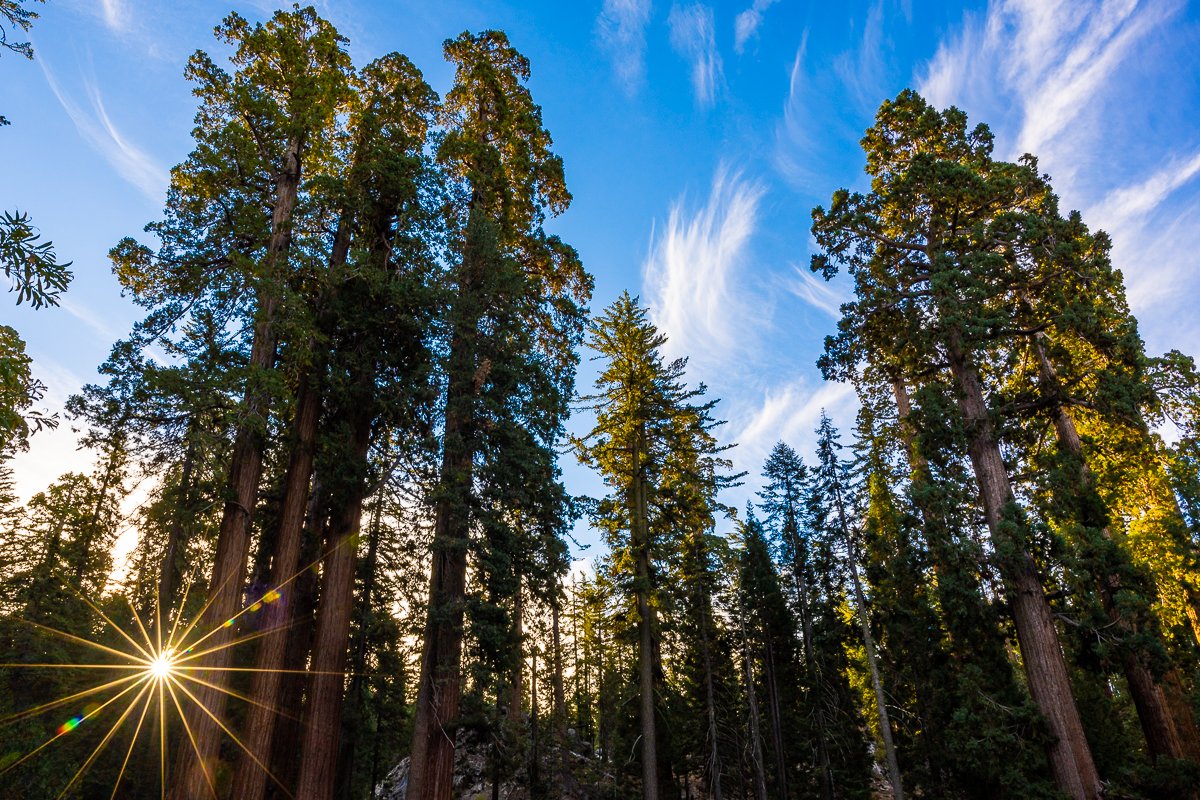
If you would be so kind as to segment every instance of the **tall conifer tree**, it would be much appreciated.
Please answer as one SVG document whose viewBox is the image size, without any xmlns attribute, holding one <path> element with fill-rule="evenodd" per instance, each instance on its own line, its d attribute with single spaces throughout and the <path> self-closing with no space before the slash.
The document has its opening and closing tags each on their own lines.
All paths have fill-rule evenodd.
<svg viewBox="0 0 1200 800">
<path fill-rule="evenodd" d="M 518 394 L 504 399 L 517 404 L 537 389 L 550 412 L 548 422 L 535 429 L 548 447 L 564 416 L 571 392 L 584 305 L 590 296 L 591 282 L 572 249 L 541 229 L 546 213 L 561 214 L 570 202 L 560 158 L 551 152 L 551 137 L 542 125 L 541 112 L 528 91 L 529 64 L 500 31 L 486 31 L 476 35 L 465 33 L 445 43 L 443 52 L 456 68 L 455 84 L 447 94 L 442 112 L 445 131 L 436 156 L 455 185 L 450 222 L 455 251 L 445 398 L 441 472 L 434 499 L 435 519 L 430 597 L 416 701 L 409 794 L 416 800 L 448 800 L 451 791 L 456 728 L 462 687 L 460 668 L 468 554 L 476 495 L 475 462 L 482 451 L 487 397 L 493 398 L 522 359 L 544 365 L 544 379 L 517 381 Z M 520 322 L 527 334 L 524 351 L 503 353 L 505 360 L 497 360 L 510 319 Z"/>
<path fill-rule="evenodd" d="M 1031 692 L 1051 731 L 1050 762 L 1059 789 L 1075 800 L 1096 800 L 1102 787 L 1074 699 L 1055 623 L 1031 548 L 1032 527 L 1026 510 L 1017 501 L 1000 446 L 1002 433 L 985 394 L 984 377 L 995 332 L 1011 326 L 993 304 L 995 288 L 1008 263 L 1000 251 L 1008 241 L 1039 225 L 1051 212 L 1051 196 L 1031 157 L 1016 165 L 991 159 L 992 136 L 984 125 L 968 131 L 965 115 L 956 109 L 938 113 L 910 90 L 882 106 L 864 141 L 873 188 L 868 195 L 837 191 L 829 208 L 813 209 L 813 231 L 823 252 L 814 257 L 813 268 L 829 276 L 845 263 L 855 280 L 858 299 L 847 307 L 840 338 L 831 342 L 830 356 L 851 362 L 878 352 L 904 356 L 902 378 L 920 375 L 931 363 L 948 365 L 967 435 L 969 453 L 1008 592 Z"/>
</svg>

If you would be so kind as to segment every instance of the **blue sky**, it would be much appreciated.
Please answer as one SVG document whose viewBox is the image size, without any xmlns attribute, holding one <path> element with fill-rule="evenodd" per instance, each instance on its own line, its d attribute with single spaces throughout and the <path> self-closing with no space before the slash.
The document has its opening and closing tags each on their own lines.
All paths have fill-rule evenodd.
<svg viewBox="0 0 1200 800">
<path fill-rule="evenodd" d="M 1067 207 L 1081 209 L 1090 224 L 1109 231 L 1150 351 L 1200 352 L 1200 269 L 1200 7 L 1179 0 L 1040 0 L 952 3 L 887 0 L 837 3 L 766 0 L 702 3 L 624 0 L 533 2 L 331 0 L 316 5 L 351 40 L 350 51 L 358 64 L 393 49 L 409 55 L 441 92 L 452 77 L 439 52 L 442 40 L 465 29 L 502 28 L 533 63 L 532 89 L 565 162 L 575 204 L 551 227 L 575 246 L 596 278 L 596 310 L 627 288 L 641 294 L 670 338 L 669 354 L 691 357 L 690 376 L 717 395 L 738 470 L 750 471 L 749 483 L 724 499 L 742 506 L 773 442 L 782 438 L 807 454 L 822 406 L 847 430 L 856 407 L 848 387 L 822 384 L 814 365 L 847 287 L 810 276 L 809 210 L 839 187 L 864 184 L 858 141 L 880 101 L 912 86 L 940 106 L 957 105 L 994 128 L 1000 156 L 1036 153 Z M 50 0 L 33 32 L 36 61 L 0 56 L 0 110 L 14 125 L 0 131 L 6 161 L 0 175 L 0 207 L 28 211 L 77 274 L 61 308 L 34 312 L 0 302 L 0 319 L 22 332 L 53 409 L 88 379 L 138 315 L 109 273 L 106 250 L 159 215 L 168 169 L 189 151 L 194 102 L 181 71 L 188 55 L 197 48 L 219 52 L 210 30 L 232 8 L 255 20 L 281 3 L 214 0 Z M 19 490 L 27 497 L 69 468 L 86 468 L 91 462 L 67 427 L 37 436 L 15 463 Z M 565 462 L 569 490 L 599 492 L 597 479 Z"/>
</svg>

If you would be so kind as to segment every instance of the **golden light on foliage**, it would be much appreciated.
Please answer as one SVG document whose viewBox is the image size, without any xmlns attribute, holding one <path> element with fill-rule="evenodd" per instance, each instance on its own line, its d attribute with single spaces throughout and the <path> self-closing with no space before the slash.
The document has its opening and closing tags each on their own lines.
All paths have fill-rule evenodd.
<svg viewBox="0 0 1200 800">
<path fill-rule="evenodd" d="M 102 717 L 113 720 L 96 745 L 57 796 L 65 797 L 122 731 L 132 725 L 132 732 L 109 797 L 120 797 L 121 785 L 139 742 L 158 751 L 160 796 L 165 797 L 169 783 L 167 769 L 169 751 L 168 728 L 176 719 L 183 727 L 182 745 L 197 749 L 188 716 L 206 715 L 288 795 L 292 796 L 268 768 L 200 698 L 195 690 L 202 686 L 287 717 L 292 716 L 204 678 L 206 672 L 257 672 L 251 667 L 214 667 L 203 665 L 203 657 L 292 627 L 296 621 L 262 628 L 224 643 L 205 646 L 220 630 L 233 627 L 242 616 L 254 614 L 283 600 L 285 589 L 304 569 L 208 631 L 196 630 L 208 609 L 208 602 L 187 626 L 177 614 L 168 631 L 157 609 L 151 632 L 143 622 L 127 597 L 133 628 L 122 627 L 83 594 L 76 594 L 121 639 L 118 648 L 30 621 L 25 623 L 42 632 L 82 646 L 110 660 L 93 663 L 22 663 L 0 664 L 8 669 L 104 671 L 107 677 L 92 686 L 0 719 L 0 727 L 62 709 L 75 711 L 41 744 L 0 766 L 0 777 L 43 753 L 77 730 L 94 728 Z M 206 775 L 212 796 L 218 795 L 207 764 Z M 187 582 L 180 608 L 185 608 L 192 581 Z M 315 674 L 307 671 L 275 670 L 282 673 Z"/>
</svg>

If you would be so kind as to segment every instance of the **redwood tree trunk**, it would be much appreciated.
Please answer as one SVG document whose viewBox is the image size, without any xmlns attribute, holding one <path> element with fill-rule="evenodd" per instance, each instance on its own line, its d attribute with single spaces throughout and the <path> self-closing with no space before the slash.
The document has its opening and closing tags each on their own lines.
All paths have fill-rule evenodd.
<svg viewBox="0 0 1200 800">
<path fill-rule="evenodd" d="M 294 421 L 294 439 L 286 476 L 268 591 L 281 596 L 265 606 L 268 632 L 260 641 L 250 697 L 258 704 L 249 704 L 241 738 L 246 748 L 254 757 L 242 753 L 234 778 L 232 796 L 244 800 L 260 800 L 269 777 L 257 760 L 267 764 L 276 722 L 279 690 L 288 642 L 288 607 L 297 587 L 285 584 L 292 580 L 299 565 L 305 513 L 307 507 L 312 476 L 316 433 L 321 402 L 314 375 L 309 374 L 301 378 Z"/>
<path fill-rule="evenodd" d="M 204 643 L 209 649 L 226 644 L 233 638 L 235 628 L 222 625 L 235 614 L 241 600 L 250 543 L 250 525 L 261 479 L 266 421 L 270 410 L 270 390 L 264 375 L 274 367 L 277 345 L 276 316 L 280 299 L 275 289 L 260 287 L 249 363 L 250 371 L 243 400 L 244 420 L 237 429 L 229 474 L 229 480 L 209 589 L 210 602 L 200 629 L 214 632 Z M 176 778 L 170 794 L 172 800 L 193 800 L 213 794 L 209 765 L 218 757 L 221 732 L 215 721 L 205 712 L 193 708 L 188 714 L 195 747 L 186 741 L 178 747 Z M 278 280 L 290 246 L 292 214 L 297 200 L 301 173 L 302 139 L 293 139 L 288 143 L 276 187 L 270 237 L 265 257 L 267 281 Z M 213 669 L 199 674 L 209 683 L 222 688 L 228 684 L 227 668 L 233 654 L 225 647 L 197 660 L 196 665 Z M 217 688 L 197 686 L 193 692 L 217 719 L 224 715 L 226 694 Z"/>
<path fill-rule="evenodd" d="M 363 368 L 355 381 L 356 387 L 347 410 L 351 423 L 349 455 L 352 460 L 349 466 L 355 473 L 336 494 L 332 511 L 328 551 L 324 558 L 321 590 L 311 668 L 312 678 L 296 800 L 333 800 L 337 776 L 345 682 L 344 675 L 346 664 L 353 599 L 357 547 L 367 483 L 367 456 L 371 440 L 375 370 L 372 366 Z"/>
<path fill-rule="evenodd" d="M 452 344 L 450 385 L 446 405 L 442 465 L 435 511 L 429 609 L 424 634 L 419 683 L 415 702 L 413 739 L 407 795 L 410 800 L 451 800 L 455 742 L 461 686 L 460 660 L 462 648 L 469 519 L 468 509 L 472 491 L 474 445 L 473 424 L 473 355 L 469 346 L 469 336 L 460 331 Z"/>
<path fill-rule="evenodd" d="M 1149 668 L 1136 653 L 1124 645 L 1121 649 L 1121 663 L 1138 716 L 1151 760 L 1160 758 L 1177 759 L 1184 757 L 1184 751 L 1163 690 Z M 1094 493 L 1094 478 L 1085 458 L 1082 442 L 1072 418 L 1062 403 L 1056 403 L 1052 411 L 1053 421 L 1059 446 L 1078 461 L 1080 483 L 1085 492 Z M 1116 574 L 1096 576 L 1101 603 L 1111 622 L 1124 637 L 1134 633 L 1116 605 L 1115 596 L 1121 589 L 1120 577 Z M 1039 378 L 1056 400 L 1061 394 L 1061 386 L 1056 372 L 1045 351 L 1043 333 L 1035 334 L 1033 342 L 1039 364 Z M 1099 528 L 1104 539 L 1109 541 L 1113 539 L 1108 520 L 1081 520 L 1084 524 Z"/>
<path fill-rule="evenodd" d="M 415 705 L 413 736 L 407 794 L 408 800 L 451 800 L 455 744 L 462 684 L 461 665 L 470 511 L 473 495 L 474 456 L 478 446 L 476 428 L 478 394 L 489 366 L 476 363 L 480 313 L 478 293 L 485 243 L 475 243 L 472 238 L 487 225 L 481 211 L 472 209 L 468 223 L 453 321 L 448 363 L 441 468 L 435 499 L 430 592 Z"/>
<path fill-rule="evenodd" d="M 354 726 L 345 730 L 339 764 L 337 787 L 338 797 L 349 797 L 355 762 L 364 730 L 367 711 L 367 696 L 365 675 L 369 636 L 374 617 L 373 602 L 379 559 L 379 546 L 382 533 L 383 489 L 387 482 L 386 476 L 379 482 L 380 490 L 372 511 L 369 527 L 367 555 L 360 568 L 363 584 L 356 612 L 357 635 L 352 643 L 351 674 L 347 693 L 354 710 L 349 716 Z M 377 749 L 376 745 L 372 760 L 372 788 L 377 785 L 374 774 L 374 757 Z M 381 737 L 376 735 L 371 737 L 377 744 Z"/>
<path fill-rule="evenodd" d="M 288 790 L 286 792 L 272 782 L 266 785 L 266 799 L 271 800 L 293 800 L 291 790 L 295 788 L 299 765 L 297 755 L 301 750 L 304 732 L 302 715 L 308 682 L 307 666 L 314 638 L 318 580 L 315 570 L 305 569 L 295 580 L 287 607 L 290 627 L 288 633 L 281 686 L 278 693 L 278 706 L 289 714 L 277 720 L 271 750 L 270 770 Z M 301 563 L 312 563 L 320 555 L 325 528 L 324 495 L 318 476 L 314 481 L 303 537 Z"/>
<path fill-rule="evenodd" d="M 969 455 L 980 491 L 986 519 L 997 552 L 1000 571 L 1005 582 L 1031 695 L 1043 716 L 1054 741 L 1047 747 L 1051 769 L 1057 788 L 1073 800 L 1099 800 L 1101 786 L 1073 694 L 1048 599 L 1044 593 L 1034 559 L 1025 548 L 1024 535 L 1028 527 L 1015 500 L 977 372 L 965 353 L 960 332 L 952 328 L 947 335 L 947 356 L 957 387 L 957 399 L 969 436 Z"/>
</svg>

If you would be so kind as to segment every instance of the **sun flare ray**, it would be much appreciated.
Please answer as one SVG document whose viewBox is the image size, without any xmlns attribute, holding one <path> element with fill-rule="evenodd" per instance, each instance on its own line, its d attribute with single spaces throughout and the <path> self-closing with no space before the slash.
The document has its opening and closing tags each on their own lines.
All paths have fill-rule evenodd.
<svg viewBox="0 0 1200 800">
<path fill-rule="evenodd" d="M 153 702 L 155 685 L 150 685 L 151 692 L 146 695 L 138 721 L 118 774 L 115 780 L 110 800 L 116 800 L 118 790 L 135 747 L 148 712 Z"/>
<path fill-rule="evenodd" d="M 89 701 L 86 709 L 63 724 L 54 735 L 0 770 L 4 776 L 77 728 L 112 706 L 120 713 L 64 787 L 60 798 L 78 790 L 84 777 L 131 719 L 137 718 L 128 745 L 120 759 L 110 800 L 115 800 L 129 775 L 138 743 L 157 739 L 160 797 L 166 799 L 170 782 L 168 763 L 174 718 L 177 714 L 187 745 L 198 759 L 201 755 L 193 724 L 205 714 L 289 798 L 293 793 L 206 703 L 206 694 L 187 687 L 203 688 L 295 721 L 297 715 L 222 684 L 213 674 L 270 672 L 310 677 L 318 675 L 345 676 L 347 672 L 322 672 L 305 669 L 263 669 L 253 666 L 206 666 L 204 657 L 275 634 L 283 634 L 312 620 L 288 615 L 286 621 L 220 642 L 210 641 L 230 628 L 245 630 L 238 622 L 284 599 L 283 590 L 299 576 L 319 564 L 343 541 L 281 583 L 242 603 L 242 607 L 229 618 L 217 621 L 205 620 L 219 591 L 213 591 L 189 621 L 184 613 L 196 577 L 193 572 L 182 585 L 182 599 L 176 610 L 164 609 L 157 593 L 147 621 L 127 594 L 123 599 L 133 619 L 123 627 L 115 621 L 124 614 L 106 610 L 74 590 L 92 612 L 106 625 L 95 628 L 97 636 L 111 628 L 114 633 L 102 641 L 26 620 L 21 621 L 47 635 L 96 650 L 112 658 L 112 662 L 58 663 L 51 661 L 0 664 L 3 669 L 111 671 L 120 677 L 105 676 L 97 684 L 0 719 L 0 726 L 17 722 L 108 692 L 116 692 L 101 703 Z M 211 763 L 200 766 L 211 797 L 217 795 Z M 155 722 L 159 732 L 146 740 L 142 735 L 149 719 Z"/>
<path fill-rule="evenodd" d="M 0 726 L 38 715 L 46 711 L 104 691 L 124 683 L 140 679 L 144 677 L 140 672 L 89 688 L 62 698 L 38 705 L 21 711 L 0 720 Z"/>
<path fill-rule="evenodd" d="M 180 704 L 170 680 L 160 681 L 160 685 L 165 687 L 170 696 L 183 724 L 187 737 L 196 756 L 202 772 L 211 794 L 216 799 L 218 795 L 209 772 L 209 766 L 202 758 L 186 715 Z"/>
<path fill-rule="evenodd" d="M 122 628 L 115 623 L 107 614 L 77 589 L 70 587 L 74 593 L 98 615 L 112 628 L 127 641 L 146 659 L 152 659 L 151 652 L 142 647 L 139 643 Z M 136 620 L 136 614 L 134 616 Z"/>
<path fill-rule="evenodd" d="M 59 794 L 57 800 L 61 800 L 87 770 L 113 738 L 140 701 L 153 687 L 152 683 L 147 682 L 135 697 L 131 703 L 127 706 L 68 783 Z"/>
<path fill-rule="evenodd" d="M 15 761 L 0 771 L 0 775 L 6 774 L 31 758 L 54 742 L 62 738 L 77 726 L 99 714 L 102 710 L 139 686 L 146 679 L 143 675 L 138 681 L 125 689 L 96 708 L 78 717 L 76 725 L 69 727 L 64 726 L 52 737 L 25 755 Z"/>
<path fill-rule="evenodd" d="M 247 703 L 260 707 L 277 715 L 295 721 L 300 721 L 300 717 L 254 699 L 235 690 L 226 688 L 181 671 L 175 670 L 172 676 L 176 678 L 181 678 L 214 690 Z"/>
<path fill-rule="evenodd" d="M 266 774 L 289 797 L 294 797 L 290 791 L 270 770 L 259 758 L 256 754 L 247 747 L 234 732 L 197 697 L 172 675 L 168 680 L 177 688 L 184 693 L 232 739 Z"/>
</svg>

